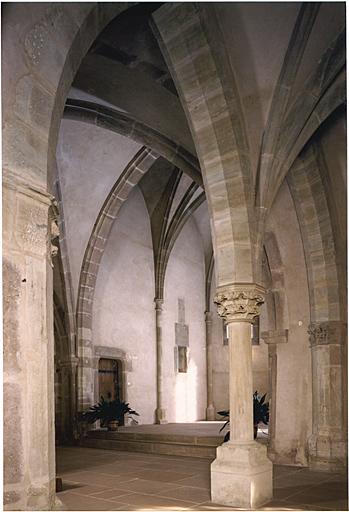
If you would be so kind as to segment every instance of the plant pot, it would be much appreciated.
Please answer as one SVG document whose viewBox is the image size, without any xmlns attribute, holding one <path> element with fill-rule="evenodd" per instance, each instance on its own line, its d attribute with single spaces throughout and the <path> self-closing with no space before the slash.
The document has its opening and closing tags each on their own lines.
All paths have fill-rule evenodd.
<svg viewBox="0 0 349 512">
<path fill-rule="evenodd" d="M 118 430 L 119 422 L 116 420 L 110 420 L 107 425 L 108 431 L 116 431 Z"/>
<path fill-rule="evenodd" d="M 258 424 L 257 424 L 255 425 L 254 426 L 254 439 L 258 438 L 257 437 L 258 429 Z"/>
</svg>

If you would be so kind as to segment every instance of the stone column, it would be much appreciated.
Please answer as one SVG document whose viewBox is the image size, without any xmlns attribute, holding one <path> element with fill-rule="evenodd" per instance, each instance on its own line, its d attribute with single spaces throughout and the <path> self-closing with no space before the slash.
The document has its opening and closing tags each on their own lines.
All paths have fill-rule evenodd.
<svg viewBox="0 0 349 512">
<path fill-rule="evenodd" d="M 74 357 L 74 356 L 67 360 L 58 362 L 58 366 L 61 370 L 62 402 L 62 427 L 63 441 L 66 443 L 71 443 L 74 439 L 75 423 L 75 419 L 77 411 L 76 406 L 76 377 L 78 362 L 78 358 Z"/>
<path fill-rule="evenodd" d="M 53 326 L 53 294 L 50 229 L 48 215 L 52 197 L 36 185 L 27 186 L 25 181 L 18 176 L 3 174 L 3 299 L 4 317 L 3 332 L 4 368 L 3 372 L 4 426 L 4 508 L 11 510 L 52 510 L 55 502 L 55 451 L 54 428 L 54 349 Z"/>
<path fill-rule="evenodd" d="M 218 306 L 218 314 L 223 317 L 228 325 L 229 343 L 229 370 L 230 420 L 230 441 L 217 448 L 217 458 L 211 465 L 211 497 L 213 502 L 229 506 L 245 508 L 255 508 L 261 506 L 272 499 L 272 463 L 267 457 L 266 447 L 254 441 L 253 436 L 253 397 L 251 330 L 251 322 L 260 313 L 259 308 L 263 302 L 264 288 L 254 284 L 237 284 L 219 288 L 214 301 Z"/>
<path fill-rule="evenodd" d="M 277 387 L 277 345 L 280 343 L 286 343 L 288 340 L 288 330 L 269 330 L 261 333 L 261 338 L 268 346 L 268 362 L 269 384 L 269 394 L 270 398 L 269 403 L 269 415 L 268 438 L 268 456 L 273 462 L 276 456 L 275 447 L 276 419 L 276 413 L 277 407 L 276 403 Z"/>
<path fill-rule="evenodd" d="M 343 369 L 342 365 L 346 363 L 343 358 L 343 346 L 345 342 L 346 330 L 345 325 L 338 321 L 311 323 L 308 329 L 312 359 L 312 398 L 313 414 L 312 435 L 309 440 L 309 467 L 315 470 L 334 471 L 342 471 L 346 468 L 347 449 L 344 412 L 343 380 L 342 375 Z"/>
<path fill-rule="evenodd" d="M 269 385 L 270 400 L 269 407 L 269 414 L 268 437 L 268 445 L 267 450 L 268 456 L 271 460 L 275 460 L 275 441 L 276 419 L 276 399 L 277 377 L 277 344 L 270 344 L 268 347 L 268 363 Z"/>
<path fill-rule="evenodd" d="M 212 349 L 212 314 L 210 311 L 206 311 L 205 314 L 206 338 L 206 357 L 207 379 L 207 401 L 206 418 L 209 422 L 215 420 L 215 408 L 213 402 L 213 372 Z"/>
<path fill-rule="evenodd" d="M 155 298 L 154 302 L 155 302 L 156 331 L 156 356 L 157 368 L 156 373 L 157 381 L 157 406 L 155 414 L 155 420 L 157 424 L 163 424 L 167 423 L 166 416 L 166 411 L 163 406 L 163 360 L 162 343 L 163 345 L 162 336 L 162 313 L 163 299 Z"/>
</svg>

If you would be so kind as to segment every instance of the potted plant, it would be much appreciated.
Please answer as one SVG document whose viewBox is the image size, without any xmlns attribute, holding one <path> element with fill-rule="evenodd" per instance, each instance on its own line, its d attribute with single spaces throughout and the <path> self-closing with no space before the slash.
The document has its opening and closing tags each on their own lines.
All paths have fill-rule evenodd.
<svg viewBox="0 0 349 512">
<path fill-rule="evenodd" d="M 253 396 L 253 412 L 254 434 L 254 439 L 257 439 L 258 425 L 262 421 L 267 426 L 269 422 L 269 402 L 265 401 L 266 394 L 260 396 L 256 390 Z M 229 424 L 229 410 L 225 410 L 217 413 L 220 415 L 226 420 L 225 424 L 221 427 L 220 432 Z M 223 443 L 230 439 L 230 432 L 226 432 Z"/>
<path fill-rule="evenodd" d="M 130 415 L 139 415 L 136 411 L 131 409 L 128 403 L 117 399 L 113 400 L 105 400 L 103 396 L 101 396 L 101 401 L 91 407 L 86 411 L 81 414 L 80 419 L 85 422 L 91 424 L 98 420 L 101 420 L 102 425 L 106 425 L 109 431 L 113 431 L 117 430 L 119 424 L 126 413 Z"/>
</svg>

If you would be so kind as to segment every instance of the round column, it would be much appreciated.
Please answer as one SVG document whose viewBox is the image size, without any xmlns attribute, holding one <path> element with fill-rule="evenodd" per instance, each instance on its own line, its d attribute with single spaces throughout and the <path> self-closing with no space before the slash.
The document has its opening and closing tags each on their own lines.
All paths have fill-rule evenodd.
<svg viewBox="0 0 349 512">
<path fill-rule="evenodd" d="M 157 376 L 156 374 L 157 392 L 157 405 L 155 417 L 156 423 L 161 424 L 167 423 L 166 416 L 166 412 L 163 406 L 163 370 L 162 329 L 162 315 L 163 299 L 156 298 L 154 301 L 155 303 L 156 336 L 156 361 L 157 365 L 156 368 Z"/>
<path fill-rule="evenodd" d="M 264 289 L 259 285 L 247 283 L 248 284 L 234 284 L 219 288 L 214 301 L 217 305 L 218 313 L 228 325 L 229 347 L 229 392 L 230 414 L 230 441 L 217 448 L 217 457 L 211 465 L 211 497 L 213 502 L 225 505 L 250 509 L 259 507 L 268 502 L 272 499 L 272 464 L 267 455 L 266 446 L 259 444 L 253 440 L 253 399 L 251 325 L 255 317 L 260 314 L 260 307 L 264 300 Z"/>
<path fill-rule="evenodd" d="M 215 408 L 213 402 L 213 371 L 212 348 L 212 314 L 210 311 L 206 311 L 205 314 L 206 340 L 206 357 L 207 379 L 207 400 L 206 419 L 209 421 L 215 420 Z"/>
</svg>

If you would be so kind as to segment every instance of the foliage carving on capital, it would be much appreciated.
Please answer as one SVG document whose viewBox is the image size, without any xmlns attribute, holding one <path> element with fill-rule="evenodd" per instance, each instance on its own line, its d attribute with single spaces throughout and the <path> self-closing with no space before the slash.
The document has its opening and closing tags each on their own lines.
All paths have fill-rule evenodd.
<svg viewBox="0 0 349 512">
<path fill-rule="evenodd" d="M 218 314 L 228 323 L 242 321 L 253 322 L 255 318 L 260 315 L 260 308 L 264 301 L 264 288 L 258 285 L 244 284 L 246 285 L 233 285 L 219 288 L 215 296 L 214 301 L 217 306 Z"/>
</svg>

